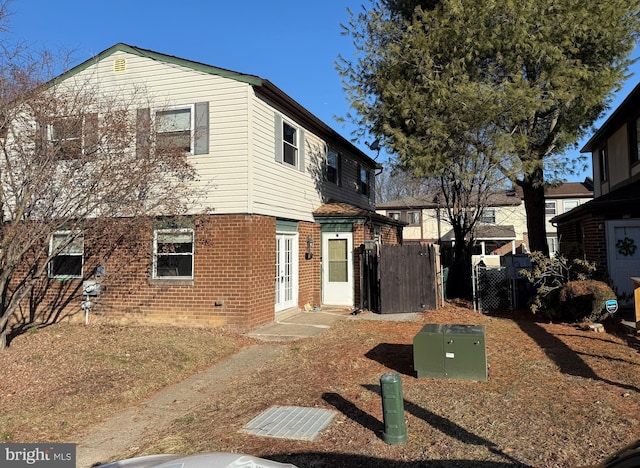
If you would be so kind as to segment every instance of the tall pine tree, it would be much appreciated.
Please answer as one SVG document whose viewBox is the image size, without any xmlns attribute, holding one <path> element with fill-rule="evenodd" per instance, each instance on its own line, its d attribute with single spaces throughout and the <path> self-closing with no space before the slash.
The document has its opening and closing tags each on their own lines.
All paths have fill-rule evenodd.
<svg viewBox="0 0 640 468">
<path fill-rule="evenodd" d="M 353 38 L 357 53 L 354 59 L 339 58 L 339 69 L 356 115 L 350 116 L 362 129 L 374 133 L 408 170 L 419 176 L 438 175 L 463 151 L 476 157 L 494 158 L 505 176 L 523 189 L 530 249 L 548 253 L 545 229 L 544 192 L 548 176 L 563 176 L 573 166 L 563 153 L 584 135 L 609 104 L 611 95 L 625 79 L 640 26 L 638 11 L 640 0 L 374 0 L 369 8 L 351 16 L 351 22 L 343 27 Z"/>
</svg>

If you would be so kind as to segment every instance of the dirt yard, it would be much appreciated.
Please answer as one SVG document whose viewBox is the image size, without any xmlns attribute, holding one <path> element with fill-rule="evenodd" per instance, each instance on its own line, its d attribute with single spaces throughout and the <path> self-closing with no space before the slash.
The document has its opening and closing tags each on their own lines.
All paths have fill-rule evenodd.
<svg viewBox="0 0 640 468">
<path fill-rule="evenodd" d="M 226 384 L 225 395 L 170 423 L 169 427 L 140 440 L 119 458 L 155 453 L 187 453 L 221 451 L 247 453 L 305 467 L 330 467 L 506 466 L 567 467 L 599 463 L 612 452 L 640 438 L 640 346 L 637 337 L 620 334 L 610 326 L 607 333 L 594 333 L 573 325 L 539 322 L 527 316 L 487 317 L 460 306 L 450 305 L 436 312 L 425 312 L 417 322 L 372 321 L 360 316 L 346 318 L 317 337 L 284 344 L 282 356 L 249 375 L 239 368 L 235 378 Z M 161 388 L 256 342 L 244 337 L 208 330 L 59 325 L 17 338 L 0 358 L 4 378 L 0 381 L 0 439 L 14 442 L 56 441 L 76 442 L 91 430 L 91 424 L 143 400 Z M 484 324 L 490 375 L 487 382 L 417 379 L 413 370 L 412 339 L 425 323 Z M 255 437 L 242 431 L 243 425 L 274 404 L 328 408 L 338 413 L 332 423 L 315 442 Z M 408 435 L 406 444 L 394 446 L 384 443 L 379 377 L 393 371 L 402 377 Z"/>
</svg>

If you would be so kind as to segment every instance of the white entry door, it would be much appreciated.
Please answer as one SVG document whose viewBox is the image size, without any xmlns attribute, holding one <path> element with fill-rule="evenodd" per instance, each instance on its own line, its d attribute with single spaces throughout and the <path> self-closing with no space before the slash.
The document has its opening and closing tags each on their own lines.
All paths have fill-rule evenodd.
<svg viewBox="0 0 640 468">
<path fill-rule="evenodd" d="M 297 291 L 298 261 L 297 234 L 276 234 L 276 260 L 275 283 L 275 311 L 277 312 L 297 305 Z"/>
<path fill-rule="evenodd" d="M 352 233 L 322 233 L 322 266 L 323 270 L 322 293 L 323 303 L 327 304 L 353 306 L 354 301 L 353 262 L 353 238 Z"/>
<path fill-rule="evenodd" d="M 614 286 L 619 297 L 625 294 L 629 295 L 629 300 L 620 302 L 631 302 L 633 299 L 633 288 L 630 277 L 640 277 L 640 221 L 636 220 L 614 220 L 606 222 L 607 230 L 607 247 L 608 269 Z"/>
</svg>

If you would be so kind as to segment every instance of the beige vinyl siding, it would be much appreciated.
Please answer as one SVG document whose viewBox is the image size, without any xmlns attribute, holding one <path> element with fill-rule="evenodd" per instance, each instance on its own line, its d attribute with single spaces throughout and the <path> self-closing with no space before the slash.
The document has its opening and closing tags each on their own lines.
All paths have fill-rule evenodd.
<svg viewBox="0 0 640 468">
<path fill-rule="evenodd" d="M 628 134 L 628 125 L 633 125 L 633 122 L 621 126 L 617 131 L 606 140 L 608 160 L 607 175 L 607 179 L 604 183 L 599 180 L 600 168 L 599 149 L 592 152 L 592 162 L 594 169 L 593 173 L 596 175 L 594 181 L 594 197 L 596 198 L 606 194 L 618 188 L 624 184 L 628 183 L 640 173 L 640 164 L 636 164 L 630 165 L 629 145 Z"/>
<path fill-rule="evenodd" d="M 430 239 L 438 239 L 438 223 L 437 210 L 423 209 L 421 213 L 422 221 L 422 232 L 419 227 L 412 226 L 414 227 L 409 228 L 405 226 L 403 229 L 403 238 L 409 239 L 412 238 L 418 238 L 422 234 L 423 238 Z M 444 235 L 446 231 L 444 231 L 444 224 L 442 220 L 443 210 L 440 210 L 441 221 L 440 222 L 440 234 Z M 408 238 L 407 234 L 412 236 Z"/>
<path fill-rule="evenodd" d="M 416 240 L 422 239 L 423 232 L 420 226 L 403 226 L 403 238 L 408 240 L 413 239 L 418 239 Z M 438 234 L 434 234 L 432 238 L 436 238 Z M 424 236 L 428 239 L 429 237 Z"/>
<path fill-rule="evenodd" d="M 350 155 L 339 148 L 342 159 L 342 183 L 339 187 L 324 181 L 324 171 L 327 143 L 305 127 L 305 172 L 275 161 L 275 129 L 274 107 L 255 95 L 254 90 L 249 84 L 132 54 L 118 52 L 72 76 L 67 82 L 85 86 L 95 86 L 99 93 L 122 96 L 135 95 L 138 102 L 132 107 L 158 109 L 205 102 L 209 102 L 209 154 L 187 156 L 197 171 L 197 179 L 194 183 L 194 190 L 198 191 L 198 198 L 191 208 L 192 213 L 210 209 L 217 214 L 238 213 L 253 213 L 309 221 L 313 220 L 312 212 L 324 202 L 333 199 L 372 209 L 373 198 L 361 195 L 357 188 L 358 164 Z M 115 58 L 125 58 L 126 73 L 114 73 L 113 66 Z M 374 193 L 374 172 L 371 168 L 370 193 Z M 286 120 L 299 127 L 299 123 L 283 114 Z"/>
<path fill-rule="evenodd" d="M 253 104 L 253 132 L 251 140 L 253 144 L 252 195 L 254 213 L 300 220 L 313 221 L 312 212 L 329 199 L 333 199 L 372 209 L 368 198 L 361 195 L 356 189 L 357 165 L 349 155 L 342 152 L 342 183 L 340 187 L 324 181 L 324 171 L 327 143 L 314 134 L 310 129 L 302 127 L 299 123 L 282 113 L 284 120 L 297 127 L 304 129 L 305 139 L 305 172 L 286 164 L 275 161 L 275 115 L 278 111 L 268 103 L 254 95 Z M 373 172 L 371 178 L 373 186 Z"/>
<path fill-rule="evenodd" d="M 557 227 L 552 224 L 551 220 L 554 216 L 562 214 L 571 210 L 565 209 L 564 202 L 577 202 L 579 206 L 593 199 L 591 198 L 547 198 L 546 201 L 549 202 L 553 201 L 556 205 L 556 215 L 546 215 L 546 231 L 549 238 L 549 234 L 556 235 L 557 231 Z"/>
<path fill-rule="evenodd" d="M 124 95 L 138 89 L 145 90 L 138 93 L 139 107 L 159 108 L 194 104 L 198 102 L 209 102 L 209 154 L 187 156 L 199 173 L 193 187 L 201 193 L 196 205 L 191 208 L 193 212 L 211 208 L 216 213 L 249 213 L 248 198 L 248 84 L 131 54 L 117 53 L 86 69 L 72 79 L 79 83 L 97 83 L 101 93 Z M 126 59 L 126 73 L 113 73 L 113 59 L 122 56 Z"/>
<path fill-rule="evenodd" d="M 487 207 L 495 211 L 495 225 L 513 225 L 517 240 L 521 240 L 526 230 L 526 215 L 523 202 L 518 205 L 510 206 Z M 438 217 L 436 208 L 428 209 L 421 209 L 422 222 L 422 226 L 403 226 L 403 237 L 405 240 L 438 239 Z M 452 226 L 449 221 L 446 209 L 442 208 L 440 211 L 440 233 L 442 237 L 451 230 Z M 378 210 L 378 213 L 388 216 L 390 212 L 416 211 L 419 209 L 411 209 L 407 208 Z"/>
<path fill-rule="evenodd" d="M 513 206 L 506 206 L 494 207 L 496 221 L 495 225 L 513 225 L 515 233 L 517 239 L 523 239 L 524 232 L 527 232 L 526 221 L 526 213 L 524 203 L 520 203 L 519 205 Z"/>
<path fill-rule="evenodd" d="M 312 171 L 308 169 L 312 164 L 319 150 L 321 142 L 305 129 L 305 172 L 301 171 L 297 168 L 283 163 L 275 162 L 275 116 L 273 108 L 254 96 L 253 103 L 253 129 L 252 140 L 253 144 L 252 159 L 253 168 L 252 193 L 253 204 L 252 211 L 257 214 L 262 214 L 285 218 L 309 221 L 313 220 L 312 213 L 314 209 L 320 205 L 319 193 L 316 187 L 316 178 Z M 285 117 L 286 121 L 301 129 L 299 123 Z"/>
</svg>

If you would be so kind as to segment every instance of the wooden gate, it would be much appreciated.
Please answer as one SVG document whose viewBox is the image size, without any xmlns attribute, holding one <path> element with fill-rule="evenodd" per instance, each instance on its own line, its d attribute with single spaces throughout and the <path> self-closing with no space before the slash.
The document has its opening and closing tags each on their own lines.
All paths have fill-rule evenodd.
<svg viewBox="0 0 640 468">
<path fill-rule="evenodd" d="M 385 314 L 417 312 L 436 308 L 437 298 L 436 252 L 433 245 L 405 244 L 407 245 L 382 245 L 375 249 L 363 249 L 361 257 L 361 308 L 370 310 L 377 313 Z"/>
</svg>

